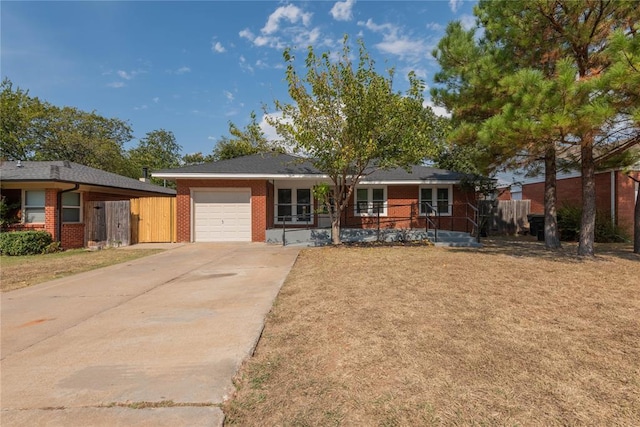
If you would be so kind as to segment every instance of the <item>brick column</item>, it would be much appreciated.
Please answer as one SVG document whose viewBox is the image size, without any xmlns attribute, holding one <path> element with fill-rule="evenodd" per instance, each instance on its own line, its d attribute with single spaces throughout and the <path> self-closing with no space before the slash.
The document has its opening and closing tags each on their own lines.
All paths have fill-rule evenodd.
<svg viewBox="0 0 640 427">
<path fill-rule="evenodd" d="M 49 232 L 52 236 L 54 241 L 58 240 L 58 236 L 56 234 L 58 220 L 57 211 L 57 194 L 58 190 L 50 188 L 45 190 L 45 231 Z"/>
</svg>

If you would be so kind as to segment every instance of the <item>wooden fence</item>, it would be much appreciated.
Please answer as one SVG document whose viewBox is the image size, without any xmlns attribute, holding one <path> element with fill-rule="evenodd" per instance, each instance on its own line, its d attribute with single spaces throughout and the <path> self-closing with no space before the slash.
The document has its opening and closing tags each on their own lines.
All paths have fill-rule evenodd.
<svg viewBox="0 0 640 427">
<path fill-rule="evenodd" d="M 531 200 L 501 200 L 499 201 L 480 201 L 480 213 L 485 224 L 484 228 L 488 234 L 501 235 L 514 235 L 528 231 L 529 225 L 527 216 L 530 212 Z"/>
<path fill-rule="evenodd" d="M 131 199 L 131 243 L 172 242 L 177 241 L 176 213 L 176 199 L 173 197 L 149 197 L 145 198 Z"/>
<path fill-rule="evenodd" d="M 85 215 L 85 246 L 91 246 L 95 245 L 106 246 L 128 246 L 130 243 L 130 203 L 127 199 L 123 201 L 95 201 L 87 202 L 86 207 L 88 211 Z"/>
</svg>

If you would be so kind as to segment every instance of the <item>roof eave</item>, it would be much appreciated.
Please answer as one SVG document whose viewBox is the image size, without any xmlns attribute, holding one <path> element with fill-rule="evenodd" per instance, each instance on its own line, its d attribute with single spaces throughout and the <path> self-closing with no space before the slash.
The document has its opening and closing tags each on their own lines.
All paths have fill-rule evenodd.
<svg viewBox="0 0 640 427">
<path fill-rule="evenodd" d="M 435 185 L 433 184 L 442 185 L 456 185 L 460 183 L 460 180 L 450 180 L 428 179 L 422 180 L 386 180 L 364 181 L 360 181 L 359 185 Z"/>
<path fill-rule="evenodd" d="M 152 173 L 152 176 L 156 178 L 169 179 L 251 179 L 255 180 L 268 179 L 328 179 L 329 175 L 319 174 L 239 174 L 217 173 L 183 173 L 177 174 L 173 173 Z"/>
</svg>

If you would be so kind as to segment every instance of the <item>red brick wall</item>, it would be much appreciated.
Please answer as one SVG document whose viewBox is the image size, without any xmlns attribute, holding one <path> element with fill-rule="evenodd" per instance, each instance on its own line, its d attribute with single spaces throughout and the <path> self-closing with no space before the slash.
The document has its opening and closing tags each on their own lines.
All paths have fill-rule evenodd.
<svg viewBox="0 0 640 427">
<path fill-rule="evenodd" d="M 618 216 L 617 219 L 617 223 L 631 234 L 633 232 L 635 200 L 635 182 L 624 174 L 620 172 L 616 172 L 616 208 Z M 640 180 L 640 172 L 636 172 L 631 175 Z"/>
<path fill-rule="evenodd" d="M 57 205 L 57 189 L 45 189 L 45 230 L 49 232 L 52 236 L 54 241 L 59 240 L 56 232 L 57 228 L 56 226 L 58 222 L 57 211 L 56 207 Z"/>
<path fill-rule="evenodd" d="M 251 193 L 252 241 L 257 242 L 264 242 L 266 238 L 265 231 L 267 227 L 267 186 L 268 182 L 264 180 L 211 180 L 201 179 L 199 180 L 177 180 L 177 240 L 180 242 L 187 242 L 191 241 L 191 203 L 190 190 L 200 188 L 251 188 Z"/>
<path fill-rule="evenodd" d="M 69 249 L 80 248 L 84 247 L 84 231 L 85 227 L 83 223 L 76 224 L 63 224 L 62 228 L 62 232 L 61 245 L 64 249 Z"/>
<path fill-rule="evenodd" d="M 499 189 L 497 200 L 512 200 L 512 197 L 510 188 Z"/>
<path fill-rule="evenodd" d="M 616 208 L 617 214 L 616 223 L 628 231 L 632 232 L 634 202 L 634 190 L 633 181 L 620 172 L 614 174 L 616 197 Z M 565 204 L 580 207 L 582 203 L 582 177 L 562 179 L 557 181 L 557 204 L 560 208 Z M 596 173 L 596 209 L 599 214 L 611 215 L 611 172 Z M 544 213 L 544 183 L 522 185 L 522 200 L 531 199 L 531 213 Z M 640 176 L 640 172 L 635 175 Z"/>
<path fill-rule="evenodd" d="M 582 177 L 562 179 L 557 181 L 557 203 L 559 208 L 565 204 L 573 206 L 581 206 L 582 202 Z M 610 200 L 611 196 L 610 191 L 611 185 L 610 172 L 596 174 L 596 207 L 599 212 L 605 212 L 610 213 Z M 544 182 L 540 183 L 528 184 L 522 185 L 522 200 L 531 199 L 531 213 L 544 213 Z"/>
<path fill-rule="evenodd" d="M 418 216 L 419 186 L 415 185 L 388 185 L 387 190 L 387 200 L 388 208 L 386 217 L 380 216 L 380 228 L 426 228 L 426 219 L 422 216 Z M 452 197 L 452 215 L 433 219 L 439 228 L 460 231 L 471 231 L 472 224 L 467 220 L 467 216 L 473 218 L 473 212 L 467 206 L 467 201 L 473 204 L 477 204 L 475 196 L 472 192 L 464 192 L 458 187 L 454 185 Z M 356 216 L 354 212 L 355 196 L 352 195 L 346 214 L 348 218 L 343 226 L 350 227 L 377 228 L 377 216 L 366 217 Z"/>
</svg>

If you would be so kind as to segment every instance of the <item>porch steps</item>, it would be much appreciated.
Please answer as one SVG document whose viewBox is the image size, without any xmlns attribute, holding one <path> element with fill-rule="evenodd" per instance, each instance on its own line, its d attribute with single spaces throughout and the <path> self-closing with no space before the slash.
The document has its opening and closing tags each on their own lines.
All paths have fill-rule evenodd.
<svg viewBox="0 0 640 427">
<path fill-rule="evenodd" d="M 437 230 L 437 243 L 433 229 L 428 231 L 415 229 L 385 229 L 380 231 L 380 240 L 388 242 L 401 241 L 429 240 L 437 246 L 462 247 L 481 247 L 482 245 L 476 242 L 475 238 L 468 233 L 453 231 Z M 286 229 L 284 234 L 287 246 L 305 246 L 312 247 L 329 245 L 331 241 L 331 229 Z M 346 228 L 341 230 L 341 237 L 343 242 L 372 242 L 378 240 L 378 230 Z M 266 242 L 274 244 L 282 244 L 283 229 L 272 229 L 267 231 Z"/>
<path fill-rule="evenodd" d="M 438 230 L 437 235 L 437 242 L 435 238 L 435 234 L 433 230 L 429 230 L 428 237 L 430 241 L 434 243 L 435 246 L 460 247 L 482 247 L 482 244 L 477 242 L 476 238 L 470 235 L 470 233 L 456 231 Z"/>
</svg>

